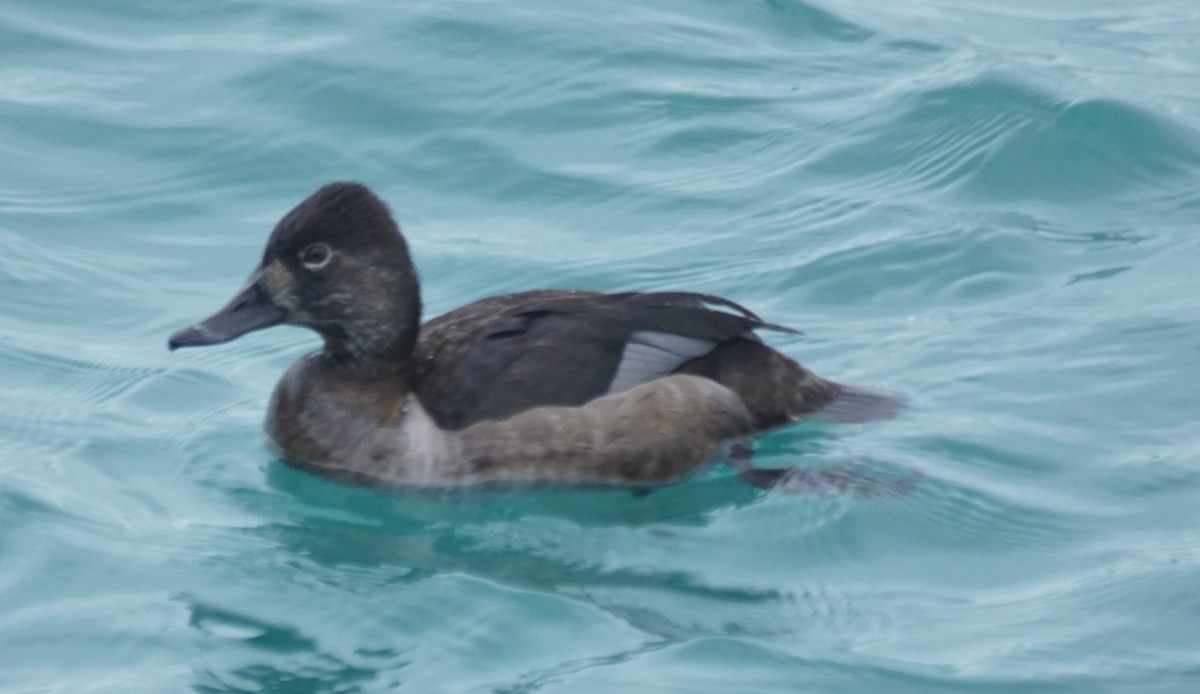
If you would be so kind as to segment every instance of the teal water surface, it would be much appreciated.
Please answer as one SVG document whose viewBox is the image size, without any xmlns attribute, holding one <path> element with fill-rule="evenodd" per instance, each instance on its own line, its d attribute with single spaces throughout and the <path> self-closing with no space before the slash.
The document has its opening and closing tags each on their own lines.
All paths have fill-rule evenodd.
<svg viewBox="0 0 1200 694">
<path fill-rule="evenodd" d="M 0 692 L 683 692 L 1190 692 L 1200 690 L 1200 14 L 1194 0 L 1032 2 L 813 0 L 214 1 L 197 2 L 11 0 L 0 6 L 0 624 Z M 637 499 L 620 492 L 522 491 L 449 497 L 391 496 L 336 485 L 284 467 L 263 448 L 259 430 L 270 388 L 289 363 L 317 342 L 308 332 L 283 327 L 210 349 L 167 353 L 166 335 L 221 305 L 253 266 L 274 220 L 320 184 L 343 177 L 366 181 L 393 205 L 421 268 L 427 316 L 494 293 L 553 286 L 608 290 L 689 289 L 725 295 L 806 334 L 771 336 L 771 343 L 828 377 L 906 393 L 913 403 L 896 421 L 871 425 L 800 424 L 759 441 L 761 465 L 857 466 L 884 478 L 925 475 L 903 498 L 871 498 L 835 491 L 800 496 L 747 488 L 724 471 Z"/>
</svg>

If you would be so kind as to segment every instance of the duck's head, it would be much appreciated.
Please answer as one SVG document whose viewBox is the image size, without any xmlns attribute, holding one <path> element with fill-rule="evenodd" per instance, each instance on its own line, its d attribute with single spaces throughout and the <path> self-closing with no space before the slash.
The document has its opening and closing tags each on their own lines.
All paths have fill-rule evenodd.
<svg viewBox="0 0 1200 694">
<path fill-rule="evenodd" d="M 275 227 L 260 262 L 241 291 L 221 310 L 200 322 L 171 335 L 169 348 L 220 344 L 257 330 L 282 323 L 311 327 L 325 339 L 327 356 L 350 362 L 405 362 L 411 354 L 419 328 L 420 304 L 418 280 L 406 244 L 385 203 L 364 185 L 339 181 L 320 188 L 283 217 Z"/>
</svg>

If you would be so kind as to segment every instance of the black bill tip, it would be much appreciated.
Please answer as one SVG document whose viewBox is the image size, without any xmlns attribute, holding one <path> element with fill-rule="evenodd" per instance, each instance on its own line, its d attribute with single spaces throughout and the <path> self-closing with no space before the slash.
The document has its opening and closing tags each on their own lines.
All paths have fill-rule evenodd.
<svg viewBox="0 0 1200 694">
<path fill-rule="evenodd" d="M 182 347 L 202 346 L 220 344 L 232 340 L 234 336 L 215 335 L 202 323 L 181 329 L 172 334 L 168 341 L 168 348 L 171 352 Z"/>
<path fill-rule="evenodd" d="M 226 343 L 246 333 L 283 323 L 287 316 L 286 312 L 271 301 L 261 281 L 261 272 L 255 272 L 247 284 L 224 308 L 200 322 L 180 330 L 171 335 L 168 341 L 168 348 L 172 351 L 182 347 L 204 346 Z"/>
</svg>

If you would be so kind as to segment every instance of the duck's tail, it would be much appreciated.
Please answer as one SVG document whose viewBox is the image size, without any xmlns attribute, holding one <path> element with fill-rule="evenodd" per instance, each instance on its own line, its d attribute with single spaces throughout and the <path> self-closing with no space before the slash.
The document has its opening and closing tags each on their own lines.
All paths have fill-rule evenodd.
<svg viewBox="0 0 1200 694">
<path fill-rule="evenodd" d="M 887 420 L 895 417 L 901 409 L 907 405 L 908 399 L 901 395 L 863 387 L 839 384 L 837 393 L 828 403 L 803 417 L 822 421 L 842 423 L 860 423 Z"/>
</svg>

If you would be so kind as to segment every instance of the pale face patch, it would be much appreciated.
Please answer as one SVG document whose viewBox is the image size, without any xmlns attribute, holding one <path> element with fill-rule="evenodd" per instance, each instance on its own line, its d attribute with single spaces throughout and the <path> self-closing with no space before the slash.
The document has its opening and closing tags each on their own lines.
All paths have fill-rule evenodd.
<svg viewBox="0 0 1200 694">
<path fill-rule="evenodd" d="M 275 260 L 264 268 L 263 277 L 269 295 L 276 304 L 290 311 L 297 311 L 299 307 L 299 301 L 295 291 L 297 284 L 295 276 L 280 261 Z"/>
</svg>

